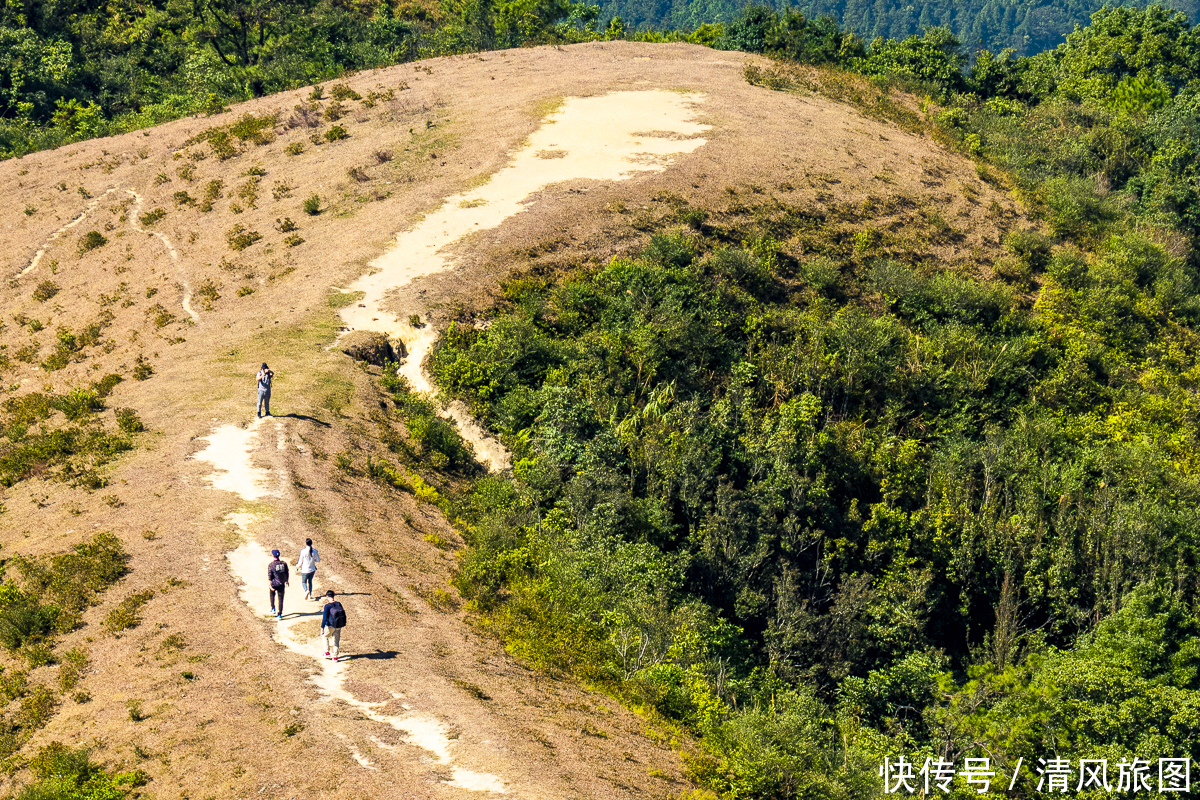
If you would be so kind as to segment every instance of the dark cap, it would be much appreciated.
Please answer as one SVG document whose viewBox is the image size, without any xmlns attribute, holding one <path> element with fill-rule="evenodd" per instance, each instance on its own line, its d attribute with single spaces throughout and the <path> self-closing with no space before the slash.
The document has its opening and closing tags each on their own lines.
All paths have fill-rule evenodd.
<svg viewBox="0 0 1200 800">
<path fill-rule="evenodd" d="M 280 556 L 280 551 L 277 549 L 273 549 L 271 552 L 274 557 L 277 558 Z"/>
</svg>

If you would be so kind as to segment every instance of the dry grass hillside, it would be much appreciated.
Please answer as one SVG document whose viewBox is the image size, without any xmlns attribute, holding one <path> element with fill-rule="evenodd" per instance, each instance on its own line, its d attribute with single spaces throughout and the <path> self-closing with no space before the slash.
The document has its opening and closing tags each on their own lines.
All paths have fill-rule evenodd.
<svg viewBox="0 0 1200 800">
<path fill-rule="evenodd" d="M 979 180 L 971 163 L 931 142 L 821 98 L 768 91 L 743 80 L 744 55 L 688 46 L 613 42 L 442 59 L 356 75 L 341 82 L 253 101 L 222 113 L 2 163 L 0 378 L 5 429 L 38 446 L 17 460 L 14 441 L 1 438 L 0 539 L 9 577 L 21 576 L 14 557 L 47 558 L 109 530 L 131 556 L 128 574 L 82 611 L 82 626 L 54 636 L 52 654 L 31 647 L 2 654 L 5 791 L 31 779 L 23 764 L 48 742 L 90 746 L 99 762 L 150 774 L 139 794 L 155 798 L 335 798 L 465 797 L 500 792 L 523 798 L 669 797 L 687 790 L 671 737 L 603 696 L 527 668 L 472 630 L 448 581 L 461 540 L 436 506 L 366 476 L 367 458 L 404 431 L 378 389 L 378 372 L 329 347 L 362 297 L 348 290 L 400 233 L 431 217 L 445 200 L 484 187 L 574 99 L 659 89 L 684 95 L 703 143 L 643 163 L 655 167 L 618 181 L 579 179 L 539 187 L 514 214 L 447 243 L 448 268 L 386 293 L 386 311 L 401 321 L 416 313 L 436 326 L 486 305 L 508 273 L 569 270 L 635 249 L 654 230 L 696 217 L 734 232 L 744 216 L 820 207 L 824 225 L 849 241 L 863 232 L 948 268 L 976 271 L 997 254 L 1003 229 L 1021 221 L 1011 199 Z M 265 550 L 278 546 L 292 562 L 308 535 L 323 554 L 317 586 L 347 593 L 346 661 L 319 659 L 317 604 L 305 601 L 294 577 L 282 624 L 266 615 Z M 253 420 L 254 372 L 263 360 L 277 371 L 271 419 Z M 588 152 L 587 142 L 562 141 L 562 158 Z M 666 142 L 680 134 L 648 129 L 636 135 Z M 447 491 L 454 480 L 431 472 L 424 480 Z M 545 147 L 533 155 L 551 163 L 561 151 Z M 802 253 L 806 241 L 799 235 L 781 245 Z"/>
</svg>

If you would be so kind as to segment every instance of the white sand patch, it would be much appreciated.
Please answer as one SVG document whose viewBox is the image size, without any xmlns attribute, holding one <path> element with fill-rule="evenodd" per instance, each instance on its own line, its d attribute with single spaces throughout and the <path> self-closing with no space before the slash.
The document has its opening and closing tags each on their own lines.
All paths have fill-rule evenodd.
<svg viewBox="0 0 1200 800">
<path fill-rule="evenodd" d="M 379 769 L 356 749 L 353 745 L 348 744 L 347 746 L 352 756 L 359 764 L 365 768 L 373 770 Z M 341 733 L 335 734 L 340 738 L 347 739 L 346 735 Z"/>
<path fill-rule="evenodd" d="M 448 270 L 452 265 L 443 248 L 474 232 L 493 228 L 526 208 L 524 201 L 532 194 L 553 184 L 571 180 L 622 180 L 642 172 L 663 172 L 675 155 L 693 152 L 707 141 L 698 136 L 711 127 L 694 122 L 695 107 L 703 95 L 653 90 L 620 92 L 597 97 L 568 99 L 529 140 L 526 146 L 484 186 L 447 198 L 444 204 L 409 231 L 398 234 L 393 248 L 370 264 L 370 270 L 346 289 L 365 293 L 362 301 L 340 310 L 347 329 L 377 331 L 404 341 L 409 354 L 401 372 L 417 392 L 433 392 L 420 366 L 436 340 L 436 333 L 428 328 L 414 328 L 406 322 L 407 312 L 393 314 L 382 309 L 389 292 L 421 277 Z M 474 446 L 478 460 L 493 471 L 509 467 L 511 458 L 504 447 L 473 421 L 462 404 L 452 404 L 446 415 L 455 420 L 462 436 Z"/>
<path fill-rule="evenodd" d="M 475 772 L 458 767 L 452 767 L 452 779 L 447 782 L 449 785 L 473 791 L 488 791 L 498 793 L 506 793 L 507 789 L 502 782 L 494 776 Z"/>
<path fill-rule="evenodd" d="M 214 488 L 234 493 L 246 500 L 254 501 L 267 496 L 274 496 L 278 493 L 266 486 L 274 477 L 270 471 L 254 467 L 250 464 L 250 451 L 256 441 L 255 425 L 248 429 L 242 429 L 234 425 L 224 425 L 203 440 L 209 441 L 209 447 L 193 456 L 196 460 L 210 463 L 217 469 L 209 478 Z"/>
<path fill-rule="evenodd" d="M 414 713 L 396 716 L 381 714 L 375 709 L 385 703 L 367 703 L 356 698 L 344 686 L 348 662 L 345 658 L 337 662 L 323 658 L 324 641 L 319 635 L 320 619 L 310 614 L 322 606 L 301 599 L 299 578 L 285 592 L 283 619 L 274 624 L 274 640 L 292 652 L 317 659 L 321 669 L 309 678 L 327 701 L 339 700 L 359 710 L 370 719 L 389 724 L 404 735 L 406 742 L 430 752 L 438 763 L 452 765 L 452 743 L 448 726 L 436 718 Z M 207 438 L 209 447 L 195 455 L 196 460 L 212 463 L 216 471 L 207 478 L 215 488 L 234 493 L 248 502 L 276 494 L 263 486 L 272 480 L 272 471 L 253 467 L 250 463 L 250 455 L 256 445 L 258 424 L 244 430 L 233 425 L 224 425 Z M 240 582 L 239 593 L 243 602 L 257 615 L 268 616 L 270 608 L 266 569 L 271 560 L 269 552 L 254 536 L 255 530 L 271 518 L 249 511 L 234 511 L 224 517 L 225 522 L 236 527 L 244 542 L 226 555 L 231 572 Z M 497 776 L 453 766 L 450 785 L 477 791 L 506 792 L 505 782 Z M 343 635 L 343 656 L 352 654 L 354 628 L 351 622 Z M 376 768 L 352 746 L 348 746 L 353 757 L 365 768 Z M 329 579 L 340 580 L 330 572 Z"/>
</svg>

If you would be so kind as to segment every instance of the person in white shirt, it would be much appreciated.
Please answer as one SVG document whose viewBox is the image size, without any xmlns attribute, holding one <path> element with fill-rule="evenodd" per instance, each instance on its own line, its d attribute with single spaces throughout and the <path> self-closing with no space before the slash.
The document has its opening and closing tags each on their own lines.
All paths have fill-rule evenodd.
<svg viewBox="0 0 1200 800">
<path fill-rule="evenodd" d="M 316 569 L 316 564 L 321 560 L 318 551 L 312 547 L 312 541 L 309 537 L 306 541 L 306 547 L 301 550 L 295 566 L 301 577 L 302 585 L 306 593 L 304 600 L 312 600 L 313 580 Z"/>
</svg>

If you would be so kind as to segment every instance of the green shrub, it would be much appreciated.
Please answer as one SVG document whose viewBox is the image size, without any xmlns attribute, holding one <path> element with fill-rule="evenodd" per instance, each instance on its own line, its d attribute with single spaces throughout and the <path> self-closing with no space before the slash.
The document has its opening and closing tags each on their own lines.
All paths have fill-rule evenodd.
<svg viewBox="0 0 1200 800">
<path fill-rule="evenodd" d="M 362 99 L 358 93 L 343 84 L 336 84 L 330 88 L 331 97 L 336 101 L 349 100 L 357 101 Z"/>
<path fill-rule="evenodd" d="M 60 286 L 50 280 L 45 280 L 39 283 L 32 294 L 32 298 L 39 303 L 43 303 L 54 297 L 60 290 Z"/>
<path fill-rule="evenodd" d="M 109 241 L 98 231 L 93 231 L 88 232 L 79 238 L 77 248 L 77 253 L 82 256 L 86 253 L 103 246 Z"/>
<path fill-rule="evenodd" d="M 229 127 L 229 132 L 240 141 L 245 142 L 249 141 L 257 145 L 265 145 L 274 139 L 274 127 L 278 120 L 278 112 L 273 112 L 259 117 L 246 113 Z"/>
<path fill-rule="evenodd" d="M 69 394 L 57 397 L 53 400 L 52 405 L 63 413 L 69 420 L 76 421 L 82 420 L 104 409 L 104 404 L 100 395 L 92 388 L 75 387 Z"/>
<path fill-rule="evenodd" d="M 131 434 L 141 432 L 145 430 L 144 425 L 135 411 L 129 408 L 118 408 L 115 412 L 116 421 L 119 429 L 123 432 Z"/>
<path fill-rule="evenodd" d="M 277 218 L 276 230 L 282 233 L 289 233 L 297 230 L 298 228 L 296 223 L 288 217 L 285 217 L 281 219 Z"/>
<path fill-rule="evenodd" d="M 1050 213 L 1048 221 L 1052 232 L 1060 238 L 1080 242 L 1097 241 L 1117 219 L 1118 215 L 1110 200 L 1101 197 L 1097 194 L 1094 182 L 1090 178 L 1059 176 L 1050 179 L 1042 185 L 1040 193 Z"/>
<path fill-rule="evenodd" d="M 0 611 L 0 644 L 12 654 L 26 646 L 38 643 L 52 634 L 59 615 L 59 609 L 53 606 L 41 605 L 34 599 L 22 598 L 22 600 L 9 605 Z"/>
<path fill-rule="evenodd" d="M 90 661 L 85 651 L 77 647 L 69 650 L 64 654 L 62 665 L 59 670 L 58 680 L 60 689 L 64 694 L 77 686 L 88 666 Z"/>
<path fill-rule="evenodd" d="M 208 182 L 205 187 L 204 196 L 200 206 L 200 210 L 206 212 L 211 211 L 215 200 L 220 198 L 224 182 L 219 179 L 215 179 Z"/>
<path fill-rule="evenodd" d="M 320 199 L 318 195 L 314 193 L 305 200 L 303 204 L 303 210 L 309 215 L 317 215 L 320 211 Z"/>
<path fill-rule="evenodd" d="M 346 112 L 345 108 L 339 101 L 335 100 L 325 110 L 323 117 L 327 122 L 335 122 L 344 116 Z M 328 139 L 327 133 L 327 140 L 332 141 L 334 139 Z"/>
<path fill-rule="evenodd" d="M 215 301 L 220 298 L 219 287 L 210 279 L 206 279 L 199 287 L 197 291 L 197 295 L 204 300 L 206 309 L 211 310 L 211 304 Z"/>
<path fill-rule="evenodd" d="M 160 303 L 156 303 L 146 311 L 147 317 L 152 318 L 156 328 L 160 329 L 169 325 L 176 321 L 177 316 Z"/>
<path fill-rule="evenodd" d="M 305 242 L 304 238 L 294 234 L 284 238 L 283 243 L 289 248 L 297 246 Z"/>
<path fill-rule="evenodd" d="M 830 258 L 819 256 L 803 261 L 799 267 L 800 274 L 813 288 L 823 291 L 834 286 L 841 277 L 841 272 L 837 264 Z"/>
<path fill-rule="evenodd" d="M 133 370 L 133 376 L 135 380 L 142 381 L 147 380 L 154 372 L 153 367 L 143 354 L 139 354 L 136 359 L 135 366 Z"/>
<path fill-rule="evenodd" d="M 235 251 L 239 251 L 244 250 L 262 239 L 262 235 L 256 231 L 249 230 L 244 226 L 239 224 L 230 229 L 226 234 L 227 241 L 230 248 Z"/>
<path fill-rule="evenodd" d="M 349 133 L 341 126 L 335 125 L 325 132 L 324 137 L 327 142 L 332 142 L 349 138 Z"/>
<path fill-rule="evenodd" d="M 304 152 L 304 144 L 301 142 L 293 142 L 284 147 L 284 153 L 289 156 L 297 156 Z"/>
<path fill-rule="evenodd" d="M 166 215 L 165 209 L 160 208 L 156 208 L 141 215 L 140 220 L 143 225 L 153 225 L 162 220 Z"/>
<path fill-rule="evenodd" d="M 156 595 L 151 589 L 128 596 L 124 599 L 106 615 L 102 623 L 103 627 L 109 632 L 115 634 L 137 626 L 141 622 L 140 609 Z"/>
</svg>

